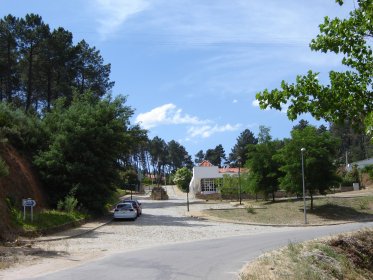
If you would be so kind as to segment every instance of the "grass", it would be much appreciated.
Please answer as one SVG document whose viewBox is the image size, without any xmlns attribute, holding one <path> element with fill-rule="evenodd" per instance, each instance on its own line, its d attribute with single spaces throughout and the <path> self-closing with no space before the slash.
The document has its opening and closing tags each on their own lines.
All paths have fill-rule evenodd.
<svg viewBox="0 0 373 280">
<path fill-rule="evenodd" d="M 308 280 L 335 279 L 343 279 L 347 280 L 358 279 L 373 279 L 373 229 L 369 229 L 349 234 L 340 235 L 330 239 L 318 240 L 295 244 L 291 242 L 287 247 L 266 254 L 244 268 L 240 276 L 240 280 L 259 280 L 263 279 L 282 280 L 282 279 L 291 280 L 301 279 Z"/>
<path fill-rule="evenodd" d="M 52 228 L 66 224 L 74 222 L 87 218 L 87 215 L 80 213 L 76 211 L 70 212 L 66 212 L 54 210 L 42 210 L 44 211 L 34 213 L 33 217 L 33 221 L 31 221 L 31 217 L 29 212 L 27 213 L 25 221 L 23 218 L 23 214 L 20 210 L 16 215 L 16 222 L 26 231 L 39 231 Z"/>
<path fill-rule="evenodd" d="M 294 225 L 304 223 L 303 200 L 281 200 L 276 202 L 257 202 L 253 201 L 245 202 L 246 208 L 220 209 L 210 209 L 203 211 L 205 215 L 228 220 L 242 222 L 248 222 L 266 224 L 275 224 Z M 310 201 L 307 201 L 307 208 L 306 206 L 308 224 L 326 224 L 341 221 L 356 221 L 364 219 L 373 219 L 373 195 L 370 196 L 346 198 L 330 197 L 314 198 L 314 209 L 310 211 Z"/>
</svg>

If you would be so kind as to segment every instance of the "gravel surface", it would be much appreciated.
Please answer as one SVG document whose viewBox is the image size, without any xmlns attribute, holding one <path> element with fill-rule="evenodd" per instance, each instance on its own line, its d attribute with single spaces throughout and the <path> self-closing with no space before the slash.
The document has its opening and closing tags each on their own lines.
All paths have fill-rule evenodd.
<svg viewBox="0 0 373 280">
<path fill-rule="evenodd" d="M 185 195 L 169 185 L 167 189 L 170 199 L 166 201 L 157 201 L 149 200 L 147 196 L 136 197 L 142 202 L 143 214 L 135 221 L 113 221 L 106 225 L 77 238 L 54 241 L 35 243 L 32 247 L 38 250 L 38 254 L 27 259 L 17 266 L 7 270 L 0 271 L 0 279 L 21 279 L 25 277 L 35 276 L 73 266 L 114 253 L 129 250 L 134 250 L 148 247 L 180 242 L 187 242 L 199 240 L 220 238 L 237 235 L 248 235 L 271 231 L 286 231 L 290 228 L 282 227 L 257 226 L 217 222 L 187 216 Z M 202 201 L 190 200 L 190 211 L 196 211 L 213 207 L 227 208 L 231 205 L 226 203 L 212 205 Z"/>
</svg>

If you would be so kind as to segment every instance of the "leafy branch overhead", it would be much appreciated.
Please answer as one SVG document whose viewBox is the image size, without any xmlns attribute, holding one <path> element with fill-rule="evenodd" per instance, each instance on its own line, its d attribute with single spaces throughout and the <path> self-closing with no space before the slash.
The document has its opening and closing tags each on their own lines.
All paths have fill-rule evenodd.
<svg viewBox="0 0 373 280">
<path fill-rule="evenodd" d="M 287 113 L 289 119 L 293 120 L 303 113 L 309 113 L 317 119 L 324 119 L 328 121 L 341 123 L 346 120 L 351 120 L 353 124 L 357 126 L 365 121 L 368 131 L 370 126 L 368 120 L 372 118 L 373 104 L 372 80 L 373 76 L 373 56 L 372 49 L 373 27 L 373 4 L 371 0 L 358 0 L 356 9 L 350 12 L 349 18 L 345 19 L 325 17 L 324 23 L 320 25 L 320 34 L 309 43 L 312 51 L 331 52 L 344 55 L 341 62 L 348 69 L 343 72 L 333 71 L 329 72 L 330 85 L 322 85 L 318 79 L 319 73 L 310 70 L 306 75 L 298 75 L 294 84 L 282 81 L 280 89 L 266 90 L 255 95 L 262 109 L 271 108 L 281 110 L 284 105 L 288 106 Z M 336 2 L 342 5 L 343 1 L 337 0 Z"/>
</svg>

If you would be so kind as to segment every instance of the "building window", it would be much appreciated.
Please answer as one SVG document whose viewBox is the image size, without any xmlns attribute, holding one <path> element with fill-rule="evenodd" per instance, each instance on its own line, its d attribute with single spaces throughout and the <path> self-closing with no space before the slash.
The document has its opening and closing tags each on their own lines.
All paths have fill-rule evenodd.
<svg viewBox="0 0 373 280">
<path fill-rule="evenodd" d="M 217 184 L 221 181 L 214 178 L 203 178 L 205 179 L 201 179 L 201 191 L 202 193 L 207 192 L 217 192 L 217 186 L 220 184 Z"/>
</svg>

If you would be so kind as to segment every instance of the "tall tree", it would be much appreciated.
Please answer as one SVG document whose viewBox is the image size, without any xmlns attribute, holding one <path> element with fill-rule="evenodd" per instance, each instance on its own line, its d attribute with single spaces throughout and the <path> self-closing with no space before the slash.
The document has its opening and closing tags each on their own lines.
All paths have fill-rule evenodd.
<svg viewBox="0 0 373 280">
<path fill-rule="evenodd" d="M 356 131 L 352 127 L 350 122 L 346 120 L 343 124 L 332 123 L 330 126 L 330 131 L 333 136 L 340 139 L 340 145 L 338 148 L 338 152 L 337 157 L 340 163 L 345 163 L 346 161 L 350 163 L 356 161 L 368 158 L 373 156 L 373 146 L 371 142 L 370 144 L 369 138 L 363 130 Z"/>
<path fill-rule="evenodd" d="M 195 161 L 193 161 L 197 164 L 201 163 L 204 159 L 205 158 L 205 154 L 204 154 L 203 150 L 201 150 L 196 153 L 198 154 L 195 154 Z"/>
<path fill-rule="evenodd" d="M 229 161 L 235 163 L 233 162 L 237 162 L 238 158 L 240 157 L 243 164 L 247 161 L 247 157 L 248 157 L 247 153 L 247 149 L 248 145 L 254 144 L 258 144 L 258 139 L 253 135 L 255 134 L 248 129 L 245 129 L 238 137 L 236 140 L 237 141 L 235 145 L 233 147 L 230 154 L 229 155 Z"/>
<path fill-rule="evenodd" d="M 29 111 L 33 102 L 35 102 L 35 109 L 38 110 L 38 99 L 35 97 L 36 91 L 35 85 L 36 69 L 41 69 L 36 65 L 41 62 L 39 57 L 42 52 L 42 47 L 43 43 L 49 35 L 49 26 L 45 24 L 40 16 L 33 14 L 27 14 L 25 18 L 20 20 L 20 41 L 21 67 L 23 70 L 21 76 L 23 85 L 25 89 L 25 110 Z"/>
<path fill-rule="evenodd" d="M 267 143 L 271 141 L 272 140 L 272 136 L 270 134 L 270 128 L 262 125 L 260 125 L 259 128 L 258 138 L 258 142 L 259 144 L 263 143 Z"/>
<path fill-rule="evenodd" d="M 121 171 L 118 160 L 126 146 L 131 144 L 128 137 L 129 119 L 133 113 L 132 108 L 124 105 L 125 97 L 118 97 L 113 100 L 108 96 L 99 101 L 90 94 L 78 95 L 68 108 L 63 100 L 59 101 L 51 112 L 47 113 L 43 121 L 44 126 L 49 136 L 45 147 L 35 158 L 34 164 L 38 167 L 53 203 L 64 197 L 73 188 L 77 188 L 76 197 L 83 206 L 92 211 L 101 212 L 105 210 L 105 205 L 115 192 L 115 187 L 119 182 L 119 172 Z"/>
<path fill-rule="evenodd" d="M 94 93 L 97 97 L 101 97 L 106 93 L 114 86 L 114 82 L 110 81 L 110 74 L 111 64 L 104 64 L 103 59 L 98 50 L 94 47 L 90 47 L 86 41 L 82 40 L 77 44 L 76 49 L 75 75 L 75 84 L 78 89 L 80 93 L 84 93 L 85 91 L 89 90 Z"/>
<path fill-rule="evenodd" d="M 221 167 L 223 162 L 226 160 L 226 157 L 224 149 L 222 145 L 220 144 L 213 149 L 208 149 L 206 152 L 205 156 L 205 160 L 211 161 L 210 162 L 211 164 Z"/>
<path fill-rule="evenodd" d="M 259 144 L 249 146 L 248 159 L 246 166 L 250 171 L 248 180 L 252 186 L 251 189 L 255 190 L 255 193 L 259 192 L 263 193 L 265 198 L 267 198 L 269 194 L 272 194 L 272 200 L 275 201 L 275 193 L 279 188 L 279 179 L 282 175 L 282 173 L 279 169 L 281 164 L 272 157 L 277 153 L 277 152 L 283 145 L 282 141 L 277 141 L 279 140 L 272 141 L 269 134 L 269 130 L 265 130 L 266 137 L 261 137 L 264 141 L 261 140 Z"/>
<path fill-rule="evenodd" d="M 149 152 L 151 156 L 151 161 L 153 169 L 153 173 L 157 176 L 157 183 L 159 186 L 160 182 L 162 173 L 164 174 L 164 170 L 166 165 L 168 162 L 168 150 L 167 143 L 161 138 L 157 136 L 155 136 L 150 142 L 150 147 Z"/>
<path fill-rule="evenodd" d="M 325 17 L 324 23 L 320 25 L 320 33 L 310 44 L 311 50 L 341 54 L 343 64 L 348 69 L 343 72 L 329 71 L 330 85 L 322 85 L 318 79 L 318 73 L 309 71 L 307 75 L 297 76 L 294 85 L 282 80 L 281 89 L 275 89 L 271 91 L 265 90 L 256 96 L 262 109 L 270 107 L 281 110 L 284 104 L 288 105 L 287 114 L 290 120 L 295 120 L 300 114 L 308 112 L 317 119 L 323 119 L 335 123 L 341 123 L 349 119 L 353 125 L 359 125 L 372 118 L 373 106 L 373 56 L 371 40 L 373 33 L 373 9 L 371 0 L 357 0 L 357 7 L 349 13 L 349 18 L 343 19 Z M 341 5 L 345 1 L 335 0 Z"/>
<path fill-rule="evenodd" d="M 280 180 L 280 187 L 289 192 L 298 194 L 302 193 L 302 176 L 301 153 L 301 149 L 305 147 L 304 159 L 305 181 L 307 189 L 311 198 L 311 209 L 313 209 L 313 197 L 317 190 L 321 195 L 336 182 L 336 167 L 334 161 L 338 141 L 328 132 L 319 132 L 315 126 L 309 126 L 303 129 L 293 129 L 291 133 L 292 138 L 285 141 L 285 146 L 273 157 L 283 165 L 279 169 L 286 174 Z"/>
<path fill-rule="evenodd" d="M 13 15 L 9 15 L 0 20 L 0 101 L 6 100 L 8 102 L 12 101 L 14 96 L 19 89 L 19 75 L 17 69 L 17 65 L 18 41 L 18 36 L 17 29 L 18 31 L 19 20 L 12 16 Z"/>
<path fill-rule="evenodd" d="M 50 110 L 52 102 L 58 98 L 64 96 L 71 102 L 72 98 L 72 91 L 71 84 L 73 79 L 72 68 L 74 58 L 73 53 L 72 34 L 62 28 L 58 28 L 48 35 L 48 36 L 41 46 L 42 50 L 39 56 L 40 60 L 38 67 L 37 76 L 38 90 L 41 94 L 40 99 L 47 110 Z"/>
</svg>

